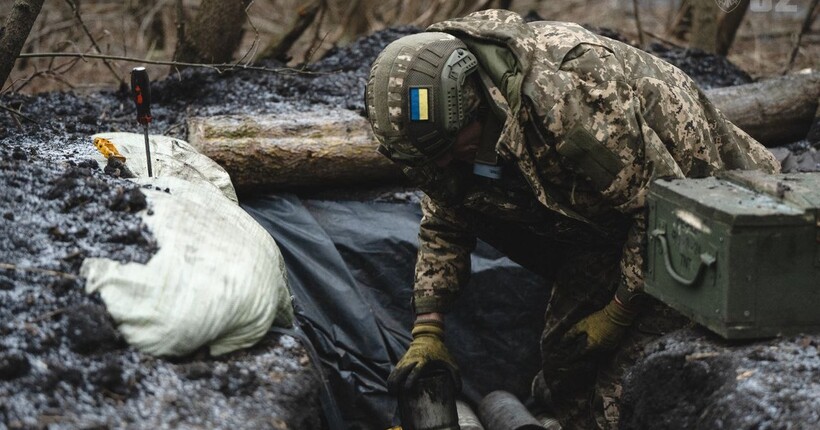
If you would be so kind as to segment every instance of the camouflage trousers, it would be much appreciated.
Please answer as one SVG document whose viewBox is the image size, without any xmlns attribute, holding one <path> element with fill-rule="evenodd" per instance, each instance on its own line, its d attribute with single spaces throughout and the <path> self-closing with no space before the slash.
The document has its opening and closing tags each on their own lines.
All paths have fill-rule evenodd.
<svg viewBox="0 0 820 430">
<path fill-rule="evenodd" d="M 548 413 L 558 418 L 564 429 L 608 429 L 617 428 L 619 412 L 618 405 L 621 393 L 621 380 L 625 372 L 641 355 L 645 344 L 657 338 L 661 331 L 681 326 L 685 320 L 659 304 L 651 303 L 626 336 L 618 350 L 611 355 L 592 362 L 582 362 L 560 374 L 549 367 L 547 358 L 567 331 L 577 322 L 602 308 L 612 299 L 619 280 L 619 263 L 622 253 L 622 241 L 614 240 L 591 241 L 587 240 L 573 241 L 563 237 L 554 240 L 527 233 L 504 223 L 495 222 L 490 225 L 473 219 L 471 223 L 479 237 L 523 266 L 541 275 L 553 289 L 545 313 L 545 324 L 541 339 L 541 349 L 544 365 L 533 382 L 533 395 L 537 403 L 546 408 Z"/>
</svg>

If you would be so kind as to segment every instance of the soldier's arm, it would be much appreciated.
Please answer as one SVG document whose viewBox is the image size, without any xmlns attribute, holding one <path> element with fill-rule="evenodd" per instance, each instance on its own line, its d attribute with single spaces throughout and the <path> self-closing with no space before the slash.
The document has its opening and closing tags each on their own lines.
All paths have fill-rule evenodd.
<svg viewBox="0 0 820 430">
<path fill-rule="evenodd" d="M 468 281 L 470 273 L 470 255 L 476 244 L 476 238 L 453 210 L 437 203 L 425 195 L 422 201 L 423 216 L 420 227 L 418 258 L 416 262 L 413 300 L 416 315 L 438 319 L 439 315 L 426 315 L 446 312 L 459 292 L 460 287 Z"/>
<path fill-rule="evenodd" d="M 566 162 L 565 166 L 587 180 L 592 188 L 597 191 L 605 204 L 631 217 L 633 221 L 623 248 L 620 284 L 614 300 L 627 305 L 643 291 L 643 253 L 645 246 L 645 199 L 649 184 L 655 177 L 682 176 L 680 169 L 657 137 L 642 121 L 639 96 L 626 82 L 625 72 L 618 56 L 603 47 L 583 44 L 578 46 L 561 66 L 562 70 L 574 73 L 583 84 L 566 102 L 568 109 L 560 115 L 564 132 L 560 134 L 556 149 Z M 544 124 L 548 128 L 557 124 Z"/>
<path fill-rule="evenodd" d="M 646 224 L 645 217 L 642 212 L 640 215 L 633 217 L 634 221 L 628 233 L 627 239 L 624 245 L 622 257 L 620 263 L 621 278 L 619 286 L 615 296 L 615 300 L 622 304 L 631 304 L 638 297 L 643 294 L 644 279 L 643 266 L 644 259 L 643 254 L 646 243 Z"/>
</svg>

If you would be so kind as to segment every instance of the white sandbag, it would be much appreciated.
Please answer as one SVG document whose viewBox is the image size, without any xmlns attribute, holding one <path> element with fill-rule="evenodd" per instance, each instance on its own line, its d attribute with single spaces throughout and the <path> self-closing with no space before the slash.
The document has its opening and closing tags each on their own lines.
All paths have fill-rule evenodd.
<svg viewBox="0 0 820 430">
<path fill-rule="evenodd" d="M 135 179 L 147 196 L 148 208 L 139 213 L 157 241 L 160 250 L 145 264 L 119 262 L 102 258 L 87 258 L 80 271 L 86 279 L 87 293 L 99 292 L 107 308 L 127 341 L 142 351 L 153 355 L 174 356 L 185 355 L 204 345 L 209 345 L 211 354 L 216 355 L 251 346 L 263 337 L 272 324 L 287 326 L 292 325 L 293 315 L 283 259 L 273 239 L 253 218 L 220 191 L 228 187 L 214 185 L 206 175 L 196 176 L 195 182 L 168 176 Z M 120 141 L 113 141 L 127 158 L 130 169 L 136 170 Z M 175 140 L 169 147 L 178 153 L 184 142 Z M 158 174 L 169 175 L 170 169 L 163 168 Z M 167 141 L 156 135 L 151 142 Z M 180 159 L 187 160 L 194 158 L 187 154 Z M 189 173 L 193 170 L 185 167 L 180 170 Z M 158 163 L 170 167 L 174 162 Z"/>
<path fill-rule="evenodd" d="M 152 161 L 152 174 L 157 177 L 174 177 L 184 179 L 194 183 L 209 184 L 220 190 L 223 195 L 234 202 L 239 203 L 229 175 L 222 167 L 208 157 L 200 153 L 190 144 L 182 140 L 160 135 L 149 135 L 149 143 Z M 121 154 L 127 159 L 126 164 L 131 171 L 138 177 L 147 177 L 147 167 L 144 134 L 116 132 L 94 134 L 92 140 L 97 137 L 105 138 L 112 142 Z M 107 162 L 99 152 L 95 152 L 95 158 L 101 166 L 105 166 Z"/>
</svg>

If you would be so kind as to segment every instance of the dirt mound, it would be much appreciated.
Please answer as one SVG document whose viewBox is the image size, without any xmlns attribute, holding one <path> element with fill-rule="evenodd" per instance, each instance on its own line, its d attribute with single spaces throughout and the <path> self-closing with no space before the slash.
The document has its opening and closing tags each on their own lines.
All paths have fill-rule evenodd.
<svg viewBox="0 0 820 430">
<path fill-rule="evenodd" d="M 251 350 L 216 359 L 201 355 L 174 362 L 152 358 L 127 347 L 98 296 L 85 294 L 78 271 L 85 257 L 106 257 L 125 262 L 146 262 L 156 250 L 156 242 L 135 213 L 147 207 L 145 196 L 134 183 L 105 176 L 94 161 L 84 158 L 92 144 L 78 136 L 44 131 L 0 140 L 0 312 L 0 422 L 11 428 L 148 427 L 200 425 L 210 428 L 251 428 L 270 427 L 281 421 L 292 428 L 317 428 L 320 424 L 315 380 L 303 350 L 292 338 L 273 335 Z M 51 95 L 65 102 L 65 95 Z"/>
<path fill-rule="evenodd" d="M 725 87 L 739 85 L 754 82 L 750 75 L 732 63 L 725 57 L 707 53 L 698 49 L 684 49 L 658 43 L 652 43 L 649 47 L 648 51 L 681 69 L 696 81 L 701 88 L 705 89 Z"/>
<path fill-rule="evenodd" d="M 125 262 L 146 262 L 156 250 L 155 240 L 135 213 L 147 206 L 144 194 L 133 183 L 106 175 L 89 156 L 95 151 L 88 136 L 103 131 L 138 131 L 134 105 L 126 92 L 105 91 L 86 95 L 58 92 L 29 96 L 3 95 L 0 104 L 21 111 L 25 117 L 0 116 L 0 362 L 0 422 L 11 428 L 112 426 L 150 428 L 185 425 L 219 428 L 283 427 L 311 429 L 320 427 L 317 383 L 302 347 L 290 337 L 270 334 L 257 347 L 216 359 L 200 354 L 172 362 L 143 355 L 126 345 L 98 297 L 84 294 L 84 282 L 77 274 L 85 257 L 105 257 Z M 268 112 L 306 108 L 317 102 L 361 110 L 366 71 L 374 58 L 391 40 L 419 29 L 401 28 L 381 32 L 334 51 L 302 74 L 262 73 L 243 70 L 219 74 L 211 70 L 191 69 L 152 84 L 153 97 L 151 132 L 185 138 L 184 122 L 189 114 Z"/>
<path fill-rule="evenodd" d="M 744 344 L 730 343 L 704 331 L 690 329 L 672 333 L 646 347 L 647 357 L 631 369 L 625 378 L 621 414 L 621 429 L 673 429 L 688 428 L 709 429 L 820 428 L 820 341 L 817 336 L 803 336 Z"/>
</svg>

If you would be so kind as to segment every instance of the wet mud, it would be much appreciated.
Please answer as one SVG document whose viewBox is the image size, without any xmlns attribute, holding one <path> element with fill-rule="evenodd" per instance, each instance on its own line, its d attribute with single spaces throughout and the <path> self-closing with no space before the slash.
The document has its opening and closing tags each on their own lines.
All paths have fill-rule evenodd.
<svg viewBox="0 0 820 430">
<path fill-rule="evenodd" d="M 312 429 L 321 427 L 316 382 L 304 350 L 293 338 L 272 334 L 251 350 L 217 358 L 201 354 L 172 361 L 154 358 L 138 352 L 125 343 L 98 296 L 84 293 L 84 281 L 77 276 L 84 257 L 105 257 L 125 262 L 146 262 L 157 250 L 157 243 L 136 213 L 149 205 L 136 184 L 106 175 L 88 155 L 89 141 L 77 136 L 34 131 L 29 137 L 22 133 L 0 140 L 0 400 L 0 428 L 152 428 L 188 426 L 211 428 L 279 428 Z"/>
<path fill-rule="evenodd" d="M 759 342 L 729 343 L 701 329 L 687 329 L 670 334 L 646 347 L 647 356 L 630 370 L 624 380 L 621 413 L 621 429 L 627 429 L 811 429 L 820 428 L 820 341 L 817 336 L 798 336 Z"/>
<path fill-rule="evenodd" d="M 103 91 L 90 94 L 56 92 L 29 96 L 10 94 L 0 97 L 0 104 L 23 113 L 23 118 L 0 112 L 0 343 L 0 428 L 157 428 L 161 427 L 321 429 L 317 383 L 303 348 L 292 338 L 271 333 L 253 348 L 216 359 L 201 353 L 173 361 L 145 356 L 124 343 L 98 296 L 84 294 L 84 280 L 77 275 L 85 257 L 106 257 L 125 262 L 150 260 L 158 245 L 135 213 L 147 205 L 141 190 L 109 169 L 109 175 L 91 160 L 91 134 L 108 131 L 139 132 L 133 103 L 126 92 Z M 151 132 L 186 139 L 185 120 L 192 115 L 274 113 L 306 110 L 317 103 L 363 112 L 363 91 L 370 64 L 389 41 L 420 30 L 406 26 L 382 31 L 332 52 L 300 73 L 265 73 L 246 70 L 220 73 L 205 69 L 187 69 L 151 84 L 153 100 Z M 729 85 L 742 77 L 723 62 L 698 62 L 692 53 L 670 53 L 694 64 L 706 75 L 693 75 L 701 85 L 709 87 L 713 74 Z M 652 413 L 652 409 L 640 407 L 641 382 L 631 382 L 634 415 Z M 149 75 L 158 76 L 166 70 L 149 68 Z M 377 195 L 391 195 L 391 191 L 378 191 Z M 400 195 L 415 198 L 411 190 Z"/>
</svg>

